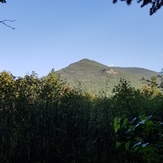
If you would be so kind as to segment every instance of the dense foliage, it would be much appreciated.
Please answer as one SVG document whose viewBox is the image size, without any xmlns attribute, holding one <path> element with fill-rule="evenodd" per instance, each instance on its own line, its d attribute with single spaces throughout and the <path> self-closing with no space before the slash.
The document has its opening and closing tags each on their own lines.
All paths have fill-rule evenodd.
<svg viewBox="0 0 163 163">
<path fill-rule="evenodd" d="M 119 118 L 116 117 L 114 120 L 114 124 L 115 132 L 117 134 L 117 138 L 116 147 L 120 150 L 125 152 L 123 153 L 122 151 L 121 156 L 121 160 L 124 162 L 139 162 L 154 163 L 158 163 L 162 162 L 163 158 L 163 123 L 157 118 L 152 116 L 152 115 L 148 116 L 144 115 L 141 115 L 129 120 L 127 117 Z"/>
<path fill-rule="evenodd" d="M 123 137 L 127 129 L 130 125 L 131 120 L 135 117 L 152 115 L 155 119 L 147 120 L 145 124 L 154 126 L 154 130 L 148 127 L 146 135 L 151 139 L 151 146 L 153 142 L 153 139 L 157 138 L 158 145 L 162 145 L 162 130 L 160 126 L 155 124 L 159 121 L 162 125 L 163 115 L 162 111 L 163 103 L 163 98 L 161 90 L 159 92 L 156 85 L 156 78 L 153 78 L 149 84 L 140 90 L 131 87 L 130 83 L 122 79 L 118 85 L 113 90 L 114 95 L 109 98 L 105 96 L 105 92 L 102 96 L 96 96 L 79 89 L 78 90 L 70 88 L 68 84 L 60 79 L 53 69 L 45 78 L 38 78 L 36 73 L 34 72 L 30 75 L 16 78 L 11 73 L 4 71 L 0 73 L 0 162 L 4 163 L 21 162 L 43 163 L 48 162 L 71 163 L 85 163 L 89 162 L 98 163 L 104 163 L 125 162 L 139 156 L 142 159 L 146 159 L 145 154 L 143 156 L 140 152 L 134 153 L 132 150 L 131 145 L 126 145 L 126 149 L 123 147 Z M 141 139 L 142 144 L 147 143 L 144 139 L 146 136 L 141 132 L 147 128 L 140 127 L 140 132 L 135 132 L 136 130 L 129 134 L 125 141 L 130 142 L 132 137 L 134 142 L 129 143 L 131 144 L 136 143 L 137 137 Z M 161 158 L 162 156 L 159 152 L 152 148 L 154 153 Z M 119 117 L 124 122 L 121 127 Z M 159 134 L 153 134 L 152 130 L 157 132 Z M 129 152 L 125 152 L 125 156 L 123 150 L 129 150 Z M 135 122 L 139 123 L 141 117 Z M 140 162 L 136 158 L 134 162 Z M 118 148 L 116 144 L 120 144 Z"/>
<path fill-rule="evenodd" d="M 153 77 L 145 82 L 148 83 L 140 90 L 134 91 L 125 81 L 123 81 L 122 87 L 119 88 L 122 90 L 118 90 L 118 97 L 122 97 L 125 93 L 125 96 L 120 100 L 128 104 L 125 107 L 124 103 L 122 107 L 127 108 L 132 110 L 128 111 L 122 113 L 122 114 L 115 117 L 114 122 L 114 128 L 116 136 L 116 145 L 117 151 L 120 151 L 120 157 L 119 155 L 120 162 L 136 163 L 140 162 L 153 163 L 161 163 L 163 159 L 163 115 L 162 110 L 163 104 L 162 87 L 162 83 L 157 83 L 156 81 L 157 77 Z M 157 76 L 160 78 L 163 76 Z M 127 92 L 131 91 L 129 92 L 129 97 Z M 130 100 L 128 100 L 130 95 Z M 133 100 L 133 98 L 137 100 Z M 132 102 L 134 101 L 137 103 Z"/>
</svg>

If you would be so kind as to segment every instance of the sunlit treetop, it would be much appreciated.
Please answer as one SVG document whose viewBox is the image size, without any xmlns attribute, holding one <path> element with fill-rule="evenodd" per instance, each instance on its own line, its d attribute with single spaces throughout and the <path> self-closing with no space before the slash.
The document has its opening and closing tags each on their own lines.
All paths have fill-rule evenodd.
<svg viewBox="0 0 163 163">
<path fill-rule="evenodd" d="M 151 5 L 150 11 L 150 15 L 152 15 L 159 9 L 163 6 L 163 0 L 137 0 L 137 3 L 141 3 L 141 7 L 143 7 L 147 5 Z M 130 5 L 131 4 L 133 0 L 120 0 L 119 1 L 123 1 L 127 3 L 127 5 Z M 113 0 L 113 3 L 117 3 L 118 1 L 118 0 Z"/>
</svg>

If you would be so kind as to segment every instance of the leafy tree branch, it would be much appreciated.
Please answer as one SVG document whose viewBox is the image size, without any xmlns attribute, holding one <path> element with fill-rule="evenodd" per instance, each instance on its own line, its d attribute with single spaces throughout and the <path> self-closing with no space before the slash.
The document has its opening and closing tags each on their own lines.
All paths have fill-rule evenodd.
<svg viewBox="0 0 163 163">
<path fill-rule="evenodd" d="M 150 15 L 152 15 L 159 9 L 163 6 L 163 0 L 137 0 L 137 3 L 141 3 L 141 7 L 143 7 L 147 5 L 151 4 L 150 13 Z M 119 0 L 121 1 L 123 1 L 127 3 L 127 5 L 130 5 L 131 4 L 133 0 Z M 118 1 L 118 0 L 113 0 L 113 3 L 117 3 Z"/>
</svg>

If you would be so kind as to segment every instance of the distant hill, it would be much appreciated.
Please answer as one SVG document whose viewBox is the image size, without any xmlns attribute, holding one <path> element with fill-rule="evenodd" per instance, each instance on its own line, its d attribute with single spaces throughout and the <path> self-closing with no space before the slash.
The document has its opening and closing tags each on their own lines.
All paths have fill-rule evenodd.
<svg viewBox="0 0 163 163">
<path fill-rule="evenodd" d="M 84 59 L 77 62 L 70 64 L 69 66 L 58 71 L 56 72 L 61 75 L 60 76 L 62 80 L 66 80 L 70 85 L 70 86 L 86 90 L 90 92 L 92 92 L 96 94 L 103 93 L 101 92 L 108 94 L 106 95 L 110 95 L 114 86 L 118 84 L 121 78 L 131 82 L 131 85 L 137 88 L 141 88 L 142 84 L 141 78 L 143 77 L 147 79 L 149 79 L 153 76 L 159 75 L 158 74 L 158 73 L 147 69 L 134 67 L 110 67 L 89 59 Z"/>
</svg>

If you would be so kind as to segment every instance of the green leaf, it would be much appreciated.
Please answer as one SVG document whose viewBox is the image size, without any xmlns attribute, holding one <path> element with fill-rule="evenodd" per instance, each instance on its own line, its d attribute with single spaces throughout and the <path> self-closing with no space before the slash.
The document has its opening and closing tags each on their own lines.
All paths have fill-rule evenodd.
<svg viewBox="0 0 163 163">
<path fill-rule="evenodd" d="M 122 127 L 123 129 L 126 125 L 128 121 L 128 118 L 124 118 Z"/>
<path fill-rule="evenodd" d="M 115 117 L 114 122 L 114 128 L 116 134 L 120 128 L 120 119 L 117 117 Z"/>
<path fill-rule="evenodd" d="M 116 148 L 118 148 L 123 144 L 121 142 L 116 142 Z"/>
<path fill-rule="evenodd" d="M 136 148 L 135 146 L 133 152 L 139 151 L 140 150 L 140 146 L 136 146 Z"/>
<path fill-rule="evenodd" d="M 134 125 L 130 125 L 129 128 L 129 132 L 134 132 L 135 130 L 135 126 Z"/>
<path fill-rule="evenodd" d="M 153 120 L 152 122 L 151 120 L 147 122 L 145 130 L 146 130 L 147 134 L 147 135 L 151 132 L 152 132 L 153 127 L 154 125 Z"/>
<path fill-rule="evenodd" d="M 125 149 L 128 150 L 130 145 L 130 141 L 129 140 L 126 144 L 125 142 Z"/>
</svg>

